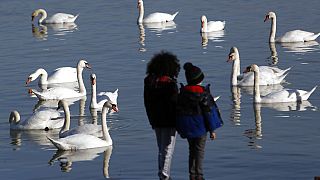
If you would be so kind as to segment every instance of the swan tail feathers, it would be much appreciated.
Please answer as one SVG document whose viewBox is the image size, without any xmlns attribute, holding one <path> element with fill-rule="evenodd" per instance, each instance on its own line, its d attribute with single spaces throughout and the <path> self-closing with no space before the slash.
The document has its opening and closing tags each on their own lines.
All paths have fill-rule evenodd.
<svg viewBox="0 0 320 180">
<path fill-rule="evenodd" d="M 285 77 L 290 73 L 288 72 L 283 73 L 279 78 L 280 82 L 280 83 L 284 81 Z"/>
<path fill-rule="evenodd" d="M 47 136 L 48 140 L 52 141 L 51 142 L 57 149 L 62 150 L 74 150 L 72 149 L 76 150 L 71 146 L 62 142 L 60 142 L 51 138 Z"/>
<path fill-rule="evenodd" d="M 178 15 L 179 11 L 175 12 L 172 16 L 173 16 L 173 19 Z"/>
<path fill-rule="evenodd" d="M 307 93 L 306 93 L 304 97 L 306 97 L 301 100 L 307 100 L 310 96 L 316 89 L 317 88 L 317 84 L 316 86 Z"/>
</svg>

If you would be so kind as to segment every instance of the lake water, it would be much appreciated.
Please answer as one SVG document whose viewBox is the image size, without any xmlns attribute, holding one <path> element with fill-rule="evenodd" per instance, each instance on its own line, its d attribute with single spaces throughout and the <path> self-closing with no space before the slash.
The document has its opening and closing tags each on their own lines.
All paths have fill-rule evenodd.
<svg viewBox="0 0 320 180">
<path fill-rule="evenodd" d="M 146 64 L 153 55 L 163 49 L 173 52 L 181 61 L 181 65 L 189 61 L 200 67 L 205 73 L 205 83 L 210 83 L 214 94 L 221 96 L 217 102 L 226 125 L 217 131 L 217 140 L 207 142 L 204 166 L 205 178 L 222 180 L 239 179 L 311 179 L 315 176 L 320 176 L 320 122 L 319 118 L 320 96 L 319 88 L 314 92 L 308 101 L 301 104 L 276 104 L 268 107 L 253 106 L 250 89 L 231 89 L 230 84 L 231 64 L 226 62 L 229 51 L 232 46 L 239 47 L 242 69 L 247 65 L 254 63 L 261 65 L 273 65 L 283 69 L 293 67 L 286 79 L 285 87 L 308 90 L 319 84 L 320 48 L 316 41 L 309 44 L 278 44 L 270 50 L 268 40 L 270 22 L 263 22 L 266 13 L 271 10 L 277 12 L 278 22 L 277 36 L 289 30 L 301 29 L 319 33 L 320 1 L 316 0 L 302 1 L 297 0 L 287 1 L 268 0 L 264 1 L 224 1 L 210 0 L 188 1 L 180 0 L 170 1 L 166 0 L 158 1 L 145 0 L 145 14 L 157 11 L 172 13 L 179 11 L 174 23 L 164 27 L 137 26 L 136 21 L 138 14 L 136 0 L 111 1 L 101 0 L 88 1 L 82 0 L 73 1 L 69 0 L 42 1 L 2 0 L 0 7 L 0 62 L 1 99 L 0 108 L 0 179 L 103 179 L 107 176 L 113 179 L 157 179 L 157 150 L 155 136 L 148 122 L 143 103 L 143 80 L 145 73 Z M 10 131 L 8 121 L 9 113 L 16 108 L 23 118 L 30 116 L 38 100 L 28 94 L 28 88 L 38 88 L 36 81 L 25 87 L 25 81 L 30 73 L 41 67 L 49 72 L 61 66 L 75 66 L 80 58 L 86 59 L 92 66 L 92 70 L 85 70 L 83 74 L 88 93 L 86 100 L 78 101 L 70 106 L 72 125 L 77 125 L 80 121 L 91 122 L 91 115 L 89 109 L 90 96 L 89 75 L 94 72 L 97 76 L 97 92 L 119 90 L 118 104 L 120 111 L 108 116 L 108 123 L 114 144 L 112 148 L 59 154 L 45 137 L 57 137 L 58 131 Z M 80 14 L 75 25 L 66 27 L 52 26 L 32 26 L 30 14 L 37 8 L 45 8 L 49 15 L 58 12 Z M 178 137 L 171 170 L 173 179 L 188 179 L 188 151 L 187 141 Z M 202 38 L 199 32 L 200 18 L 204 13 L 209 20 L 226 20 L 226 27 L 224 31 Z M 183 69 L 179 77 L 179 82 L 185 82 Z M 272 57 L 276 52 L 277 58 Z"/>
</svg>

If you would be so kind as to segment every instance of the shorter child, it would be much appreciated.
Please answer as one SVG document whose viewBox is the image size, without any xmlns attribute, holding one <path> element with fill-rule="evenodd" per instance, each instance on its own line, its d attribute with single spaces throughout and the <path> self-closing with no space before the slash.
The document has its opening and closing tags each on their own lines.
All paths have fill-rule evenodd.
<svg viewBox="0 0 320 180">
<path fill-rule="evenodd" d="M 199 67 L 195 66 L 191 63 L 188 62 L 184 64 L 185 74 L 187 82 L 187 85 L 181 87 L 180 92 L 178 96 L 177 111 L 177 130 L 182 138 L 187 138 L 189 145 L 189 174 L 190 180 L 204 180 L 203 175 L 203 170 L 202 166 L 204 157 L 205 145 L 206 144 L 207 132 L 210 132 L 210 137 L 213 141 L 216 137 L 216 135 L 214 131 L 215 127 L 212 113 L 212 109 L 217 107 L 214 100 L 213 96 L 210 94 L 209 85 L 207 87 L 201 86 L 201 84 L 204 78 L 204 74 Z M 221 120 L 220 114 L 217 110 L 218 116 Z"/>
</svg>

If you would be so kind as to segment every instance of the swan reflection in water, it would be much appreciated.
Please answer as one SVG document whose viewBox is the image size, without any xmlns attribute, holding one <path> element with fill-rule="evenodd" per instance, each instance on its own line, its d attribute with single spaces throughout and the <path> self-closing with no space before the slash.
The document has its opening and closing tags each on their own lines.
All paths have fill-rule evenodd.
<svg viewBox="0 0 320 180">
<path fill-rule="evenodd" d="M 58 104 L 59 100 L 38 100 L 33 109 L 33 111 L 36 111 L 43 108 L 57 108 L 58 106 Z M 85 102 L 86 100 L 86 96 L 82 97 L 72 98 L 69 98 L 65 99 L 65 100 L 69 106 L 73 104 L 75 104 L 75 102 L 80 101 L 82 102 L 83 101 Z M 36 95 L 29 95 L 32 97 Z M 81 110 L 80 112 L 82 112 Z"/>
<path fill-rule="evenodd" d="M 113 146 L 107 146 L 107 147 L 82 150 L 72 151 L 65 151 L 57 150 L 53 156 L 48 163 L 53 166 L 55 162 L 59 162 L 60 163 L 61 171 L 64 172 L 70 172 L 72 169 L 72 164 L 75 162 L 87 161 L 91 161 L 95 159 L 100 156 L 100 155 L 103 151 L 103 174 L 105 178 L 109 178 L 109 163 L 112 152 Z"/>
<path fill-rule="evenodd" d="M 271 54 L 272 55 L 268 58 L 270 62 L 269 65 L 274 65 L 278 64 L 279 58 L 278 59 L 278 54 L 276 48 L 276 44 L 274 43 L 269 43 L 269 47 Z"/>
<path fill-rule="evenodd" d="M 276 110 L 277 111 L 304 111 L 309 110 L 316 111 L 317 109 L 317 107 L 312 105 L 308 100 L 304 100 L 306 101 L 294 102 L 275 103 L 261 104 L 262 107 L 265 107 Z"/>
<path fill-rule="evenodd" d="M 146 36 L 145 29 L 146 28 L 150 30 L 150 32 L 156 32 L 158 36 L 161 36 L 163 31 L 169 31 L 169 33 L 173 33 L 175 31 L 171 31 L 176 29 L 176 25 L 174 21 L 168 21 L 170 22 L 154 23 L 143 23 L 145 24 L 140 23 L 138 24 L 139 32 L 139 43 L 141 47 L 139 49 L 140 52 L 144 52 L 146 51 L 145 44 L 145 40 Z"/>
<path fill-rule="evenodd" d="M 224 30 L 220 30 L 222 31 L 216 31 L 208 32 L 200 33 L 202 38 L 202 46 L 205 47 L 208 45 L 208 41 L 211 40 L 214 42 L 220 42 L 224 41 L 223 38 L 225 35 L 225 34 Z"/>
<path fill-rule="evenodd" d="M 253 105 L 255 121 L 255 129 L 251 129 L 245 130 L 244 134 L 249 138 L 248 146 L 254 149 L 259 149 L 263 147 L 257 143 L 261 138 L 262 140 L 262 127 L 261 110 L 261 104 L 255 103 Z"/>
<path fill-rule="evenodd" d="M 317 51 L 315 50 L 320 50 L 319 45 L 320 44 L 316 41 L 308 41 L 306 42 L 285 43 L 281 43 L 281 46 L 289 51 L 285 51 L 287 52 L 291 52 L 300 54 L 304 54 L 310 52 Z"/>
<path fill-rule="evenodd" d="M 230 120 L 235 124 L 233 125 L 240 125 L 240 121 L 241 113 L 240 111 L 241 107 L 240 108 L 241 100 L 241 89 L 239 87 L 233 86 L 232 88 L 231 86 L 232 99 L 233 105 L 232 103 L 232 108 L 230 116 Z"/>
<path fill-rule="evenodd" d="M 33 24 L 32 25 L 32 33 L 35 38 L 42 40 L 47 40 L 48 35 L 48 31 L 53 31 L 53 35 L 60 36 L 66 35 L 75 31 L 76 29 L 77 31 L 77 25 L 74 23 L 60 23 L 56 24 L 39 24 L 38 26 Z"/>
</svg>

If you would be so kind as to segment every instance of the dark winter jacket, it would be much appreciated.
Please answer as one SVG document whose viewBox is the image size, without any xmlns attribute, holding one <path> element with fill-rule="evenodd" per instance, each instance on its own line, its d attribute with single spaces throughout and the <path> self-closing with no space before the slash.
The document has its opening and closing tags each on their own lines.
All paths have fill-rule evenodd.
<svg viewBox="0 0 320 180">
<path fill-rule="evenodd" d="M 176 106 L 178 91 L 178 87 L 175 79 L 169 78 L 171 77 L 165 76 L 157 77 L 153 75 L 148 75 L 144 80 L 144 103 L 147 115 L 150 123 L 153 129 L 161 127 L 175 127 L 176 117 Z"/>
<path fill-rule="evenodd" d="M 178 96 L 177 109 L 177 116 L 176 127 L 178 132 L 182 138 L 193 138 L 202 136 L 209 131 L 214 132 L 215 127 L 212 113 L 218 112 L 217 116 L 221 119 L 219 111 L 213 111 L 213 108 L 217 108 L 217 107 L 212 95 L 210 93 L 209 85 L 206 87 L 196 85 L 181 86 L 180 92 Z"/>
</svg>

